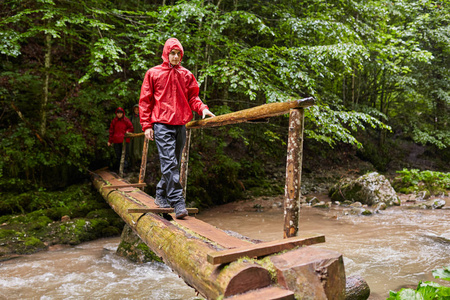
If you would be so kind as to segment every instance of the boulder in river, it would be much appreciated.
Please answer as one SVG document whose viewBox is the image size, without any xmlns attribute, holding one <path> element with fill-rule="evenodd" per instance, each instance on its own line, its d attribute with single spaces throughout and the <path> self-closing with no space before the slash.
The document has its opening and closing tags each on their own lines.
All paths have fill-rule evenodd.
<svg viewBox="0 0 450 300">
<path fill-rule="evenodd" d="M 346 293 L 345 300 L 365 300 L 369 298 L 370 294 L 370 288 L 367 283 L 361 276 L 357 275 L 355 275 L 347 277 L 346 282 Z"/>
<path fill-rule="evenodd" d="M 377 172 L 373 172 L 364 175 L 354 180 L 344 179 L 340 181 L 329 190 L 329 195 L 333 201 L 344 201 L 361 202 L 362 204 L 366 204 L 370 206 L 380 203 L 384 203 L 388 206 L 396 205 L 400 205 L 400 200 L 390 183 L 384 176 L 377 173 Z"/>
</svg>

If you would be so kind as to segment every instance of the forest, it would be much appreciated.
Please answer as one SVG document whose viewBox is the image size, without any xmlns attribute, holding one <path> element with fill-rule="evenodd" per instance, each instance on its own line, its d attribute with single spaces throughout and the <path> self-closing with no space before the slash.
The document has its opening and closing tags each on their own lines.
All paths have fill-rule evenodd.
<svg viewBox="0 0 450 300">
<path fill-rule="evenodd" d="M 162 63 L 161 55 L 164 42 L 171 37 L 179 39 L 185 50 L 182 64 L 194 74 L 200 86 L 200 97 L 217 116 L 223 114 L 265 104 L 314 96 L 316 105 L 305 110 L 305 171 L 311 172 L 331 164 L 342 164 L 342 156 L 347 155 L 369 163 L 380 172 L 394 172 L 408 167 L 448 172 L 450 157 L 449 111 L 450 107 L 450 1 L 412 0 L 329 0 L 325 1 L 267 0 L 244 1 L 230 0 L 157 1 L 147 0 L 2 0 L 0 4 L 0 154 L 0 191 L 13 194 L 60 190 L 88 179 L 91 171 L 111 165 L 115 151 L 107 146 L 109 125 L 118 106 L 125 108 L 127 116 L 138 101 L 144 73 L 150 68 Z M 245 189 L 265 188 L 265 192 L 282 193 L 284 185 L 271 185 L 274 170 L 286 163 L 287 115 L 265 122 L 199 130 L 192 133 L 187 198 L 200 208 L 231 202 L 242 197 Z M 32 210 L 36 205 L 23 198 L 5 197 L 0 213 L 14 213 Z M 158 175 L 158 162 L 155 147 L 151 144 L 147 180 L 154 182 Z M 407 160 L 413 153 L 417 156 L 414 162 Z"/>
</svg>

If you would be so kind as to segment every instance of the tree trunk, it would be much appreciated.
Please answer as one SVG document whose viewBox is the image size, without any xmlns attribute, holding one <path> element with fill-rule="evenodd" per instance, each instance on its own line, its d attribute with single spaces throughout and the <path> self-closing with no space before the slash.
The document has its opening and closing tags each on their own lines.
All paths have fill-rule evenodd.
<svg viewBox="0 0 450 300">
<path fill-rule="evenodd" d="M 50 75 L 51 55 L 51 38 L 50 34 L 46 34 L 46 50 L 44 68 L 45 66 L 45 77 L 43 91 L 43 98 L 41 108 L 41 123 L 40 132 L 41 136 L 45 136 L 46 131 L 47 107 L 49 95 L 49 79 Z"/>
</svg>

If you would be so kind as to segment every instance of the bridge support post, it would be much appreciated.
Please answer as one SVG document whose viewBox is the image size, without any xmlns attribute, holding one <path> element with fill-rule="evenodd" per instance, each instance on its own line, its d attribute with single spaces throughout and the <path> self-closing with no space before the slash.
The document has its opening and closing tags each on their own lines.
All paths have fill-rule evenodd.
<svg viewBox="0 0 450 300">
<path fill-rule="evenodd" d="M 186 129 L 186 140 L 185 145 L 182 152 L 181 164 L 180 169 L 180 184 L 182 185 L 183 189 L 183 195 L 186 200 L 187 179 L 188 173 L 189 149 L 190 149 L 191 132 L 191 129 Z"/>
<path fill-rule="evenodd" d="M 302 108 L 298 109 L 290 109 L 288 145 L 287 152 L 286 175 L 285 195 L 284 206 L 284 238 L 297 236 L 298 232 L 299 215 L 300 207 L 301 183 L 302 158 L 303 146 L 304 111 L 305 109 Z"/>
<path fill-rule="evenodd" d="M 146 169 L 147 160 L 148 152 L 149 138 L 148 140 L 145 136 L 144 138 L 143 149 L 141 163 L 139 177 L 139 183 L 144 183 L 144 181 Z"/>
<path fill-rule="evenodd" d="M 125 162 L 126 148 L 126 138 L 124 137 L 122 145 L 122 150 L 120 162 L 119 169 L 119 176 L 122 177 L 123 177 L 124 167 Z"/>
</svg>

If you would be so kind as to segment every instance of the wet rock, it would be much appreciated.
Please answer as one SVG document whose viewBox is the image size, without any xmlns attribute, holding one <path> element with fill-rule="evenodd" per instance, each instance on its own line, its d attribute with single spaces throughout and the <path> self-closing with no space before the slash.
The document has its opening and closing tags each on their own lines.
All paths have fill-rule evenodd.
<svg viewBox="0 0 450 300">
<path fill-rule="evenodd" d="M 274 202 L 272 205 L 273 208 L 281 208 L 283 205 L 283 203 L 281 202 Z"/>
<path fill-rule="evenodd" d="M 350 210 L 350 214 L 355 215 L 372 215 L 372 212 L 370 210 L 360 207 L 354 207 Z"/>
<path fill-rule="evenodd" d="M 372 211 L 368 210 L 369 209 L 364 209 L 364 212 L 363 210 L 362 215 L 372 215 L 373 214 Z"/>
<path fill-rule="evenodd" d="M 378 203 L 384 203 L 388 206 L 396 205 L 400 205 L 400 200 L 390 183 L 384 176 L 377 173 L 377 172 L 373 172 L 364 175 L 354 180 L 351 180 L 347 178 L 342 180 L 330 189 L 329 195 L 333 201 L 342 201 L 349 200 L 353 202 L 359 202 L 371 206 Z"/>
<path fill-rule="evenodd" d="M 330 207 L 330 203 L 328 202 L 320 201 L 320 202 L 313 205 L 312 206 L 312 207 L 319 208 L 328 208 Z"/>
<path fill-rule="evenodd" d="M 307 197 L 306 199 L 307 203 L 308 203 L 312 206 L 313 206 L 319 203 L 320 201 L 315 197 Z"/>
<path fill-rule="evenodd" d="M 349 205 L 352 207 L 362 207 L 362 203 L 358 202 L 355 202 Z"/>
<path fill-rule="evenodd" d="M 348 277 L 347 276 L 346 283 L 345 300 L 365 300 L 369 298 L 370 294 L 370 288 L 366 281 L 360 276 L 358 275 L 353 275 Z"/>
<path fill-rule="evenodd" d="M 61 217 L 61 222 L 66 222 L 70 220 L 70 216 L 66 215 L 65 215 Z"/>
<path fill-rule="evenodd" d="M 428 191 L 421 191 L 417 193 L 416 198 L 417 201 L 422 201 L 430 197 L 430 192 Z"/>
<path fill-rule="evenodd" d="M 445 232 L 439 236 L 440 238 L 448 242 L 450 242 L 450 231 L 446 231 L 448 232 Z"/>
<path fill-rule="evenodd" d="M 437 198 L 435 199 L 429 200 L 425 202 L 416 204 L 414 205 L 408 206 L 408 208 L 425 209 L 439 209 L 443 208 L 446 204 L 446 201 L 442 199 Z"/>
<path fill-rule="evenodd" d="M 388 206 L 384 203 L 379 203 L 375 206 L 374 211 L 374 213 L 380 213 L 381 210 L 385 210 L 387 207 Z"/>
</svg>

